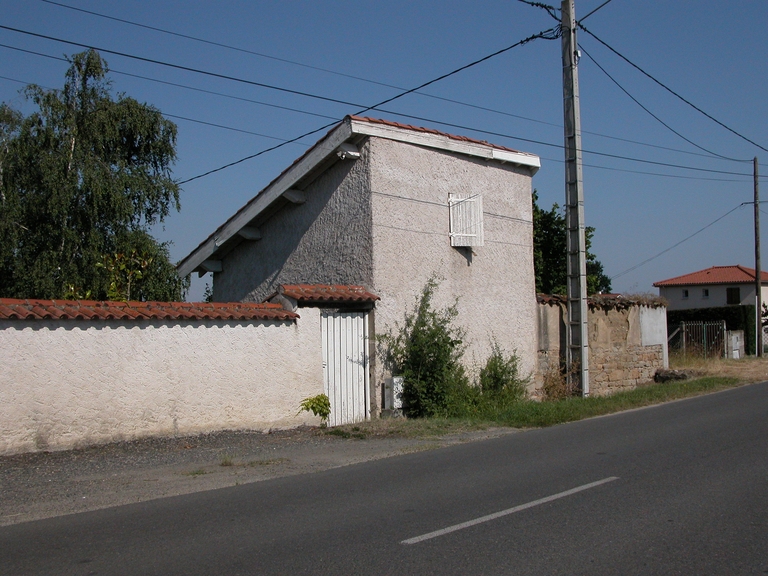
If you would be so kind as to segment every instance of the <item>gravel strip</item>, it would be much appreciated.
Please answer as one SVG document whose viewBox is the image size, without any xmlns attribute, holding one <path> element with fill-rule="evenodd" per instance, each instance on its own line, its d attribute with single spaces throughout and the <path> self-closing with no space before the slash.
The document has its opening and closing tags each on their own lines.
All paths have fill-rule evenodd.
<svg viewBox="0 0 768 576">
<path fill-rule="evenodd" d="M 272 478 L 318 471 L 418 451 L 496 437 L 516 431 L 512 429 L 491 429 L 432 438 L 369 437 L 364 439 L 346 438 L 330 435 L 315 427 L 265 433 L 248 431 L 229 431 L 174 438 L 150 438 L 58 452 L 42 452 L 0 457 L 0 526 L 160 498 L 248 483 Z"/>
</svg>

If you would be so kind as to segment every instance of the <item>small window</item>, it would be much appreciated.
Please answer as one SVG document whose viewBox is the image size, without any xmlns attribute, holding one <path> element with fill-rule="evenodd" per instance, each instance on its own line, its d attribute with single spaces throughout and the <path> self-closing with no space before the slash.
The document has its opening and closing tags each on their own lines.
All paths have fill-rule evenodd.
<svg viewBox="0 0 768 576">
<path fill-rule="evenodd" d="M 483 216 L 482 197 L 478 194 L 464 196 L 449 194 L 450 232 L 451 246 L 457 247 L 470 246 L 483 246 L 484 241 L 483 228 Z"/>
<path fill-rule="evenodd" d="M 702 289 L 702 299 L 708 299 L 709 297 L 709 289 Z"/>
<path fill-rule="evenodd" d="M 739 305 L 741 301 L 740 291 L 740 287 L 730 287 L 726 289 L 726 303 L 729 305 Z"/>
<path fill-rule="evenodd" d="M 687 289 L 683 289 L 682 292 L 682 298 L 684 299 L 688 299 L 689 295 L 689 290 Z"/>
</svg>

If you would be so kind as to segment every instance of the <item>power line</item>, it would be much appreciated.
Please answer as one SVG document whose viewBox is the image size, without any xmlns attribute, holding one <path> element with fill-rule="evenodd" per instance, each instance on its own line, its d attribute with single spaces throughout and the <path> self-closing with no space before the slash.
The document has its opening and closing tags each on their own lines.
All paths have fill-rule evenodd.
<svg viewBox="0 0 768 576">
<path fill-rule="evenodd" d="M 456 74 L 471 67 L 481 63 L 487 60 L 538 38 L 545 38 L 554 30 L 550 29 L 533 35 L 505 48 L 470 63 L 422 84 L 412 89 L 361 110 L 355 113 L 357 115 L 362 114 L 408 94 Z M 331 123 L 271 148 L 259 152 L 223 166 L 185 180 L 177 184 L 183 184 L 219 171 L 283 146 L 330 127 L 334 124 Z"/>
<path fill-rule="evenodd" d="M 40 0 L 40 1 L 63 8 L 138 27 L 206 44 L 231 50 L 301 67 L 348 78 L 385 87 L 401 89 L 395 86 L 353 75 L 340 72 L 258 52 L 235 46 L 205 39 L 198 37 L 144 24 L 129 20 L 108 15 L 101 13 L 80 8 L 49 0 Z"/>
<path fill-rule="evenodd" d="M 606 1 L 583 17 L 578 21 L 579 23 L 584 20 L 586 19 L 611 2 L 613 0 L 606 0 Z"/>
<path fill-rule="evenodd" d="M 697 144 L 674 129 L 662 120 L 639 101 L 631 94 L 611 75 L 591 56 L 587 50 L 582 47 L 581 49 L 594 64 L 621 90 L 633 101 L 652 117 L 669 130 L 676 135 L 695 147 L 711 155 L 727 160 L 738 162 L 751 163 L 751 159 L 745 160 L 737 159 L 724 156 L 711 151 Z"/>
<path fill-rule="evenodd" d="M 764 151 L 768 152 L 768 148 L 764 147 L 721 122 L 667 86 L 621 54 L 616 50 L 587 29 L 582 24 L 577 23 L 581 29 L 622 59 L 664 89 L 703 115 L 740 138 L 750 143 Z"/>
<path fill-rule="evenodd" d="M 560 22 L 560 18 L 556 14 L 557 9 L 555 7 L 539 2 L 528 0 L 517 0 L 520 2 L 531 6 L 536 7 L 543 9 L 556 21 Z"/>
<path fill-rule="evenodd" d="M 402 91 L 407 88 L 354 75 L 348 74 L 287 59 L 230 45 L 176 32 L 170 30 L 143 24 L 133 21 L 71 6 L 51 0 L 39 0 L 42 2 L 68 9 L 142 28 L 198 42 L 228 49 L 268 59 L 314 70 L 384 87 Z M 417 91 L 416 93 L 421 96 L 475 109 L 481 110 L 538 123 L 549 124 L 538 120 L 453 99 Z M 603 135 L 607 138 L 611 137 Z"/>
<path fill-rule="evenodd" d="M 471 131 L 483 134 L 507 139 L 527 142 L 560 149 L 561 145 L 483 129 L 412 115 L 384 109 L 378 109 L 383 112 L 428 123 L 450 127 L 465 131 Z M 709 169 L 647 160 L 583 149 L 583 153 L 636 162 L 687 170 L 747 177 L 752 177 L 751 174 Z M 284 139 L 282 144 L 268 149 L 192 178 L 180 181 L 179 185 L 190 181 L 261 155 L 289 143 L 294 143 L 303 138 L 329 128 L 341 120 L 336 118 L 325 116 L 334 120 L 330 123 L 292 139 Z M 720 181 L 735 181 L 720 179 L 709 179 L 622 169 L 588 164 L 584 165 L 589 167 L 631 173 L 655 176 L 675 178 Z M 281 138 L 256 133 L 216 124 L 210 122 L 166 114 L 170 117 L 175 117 L 193 122 L 225 129 L 243 132 L 278 140 Z M 14 79 L 0 76 L 7 80 L 25 84 L 24 82 Z M 554 159 L 547 160 L 559 162 L 563 160 Z M 768 175 L 763 175 L 759 178 L 768 178 Z"/>
<path fill-rule="evenodd" d="M 223 93 L 187 85 L 154 78 L 109 68 L 110 73 L 131 77 L 151 82 L 175 87 L 230 99 L 261 105 L 269 107 L 327 119 L 337 120 L 337 116 L 331 116 L 267 102 Z M 39 52 L 7 45 L 0 43 L 0 47 L 22 52 L 64 62 L 69 62 L 66 58 L 46 54 Z M 14 81 L 18 80 L 8 79 Z"/>
<path fill-rule="evenodd" d="M 483 134 L 514 140 L 527 142 L 555 148 L 562 148 L 562 144 L 551 143 L 477 128 L 432 119 L 423 117 L 384 110 L 379 110 L 386 112 L 421 121 L 459 129 L 459 130 L 472 131 Z M 605 157 L 661 166 L 688 170 L 729 175 L 751 177 L 752 174 L 712 169 L 694 167 L 677 164 L 635 158 L 592 150 L 582 149 L 581 152 Z"/>
<path fill-rule="evenodd" d="M 338 117 L 308 111 L 290 107 L 199 88 L 187 85 L 153 78 L 110 68 L 109 71 L 117 74 L 189 90 L 261 105 L 269 107 L 327 119 L 339 121 Z M 724 158 L 718 155 L 705 154 L 637 141 L 590 131 L 582 130 L 582 133 L 641 146 L 707 158 Z M 554 127 L 561 128 L 561 125 L 530 118 L 480 106 L 435 96 L 430 96 L 438 99 L 489 112 Z M 50 55 L 35 51 L 0 43 L 0 47 L 64 62 L 69 62 L 66 58 Z M 405 116 L 396 112 L 379 108 L 380 111 Z M 560 146 L 558 143 L 551 146 Z"/>
<path fill-rule="evenodd" d="M 2 25 L 0 28 L 24 34 L 90 49 L 151 63 L 192 72 L 277 90 L 313 98 L 354 106 L 359 106 L 353 103 L 294 90 L 287 89 L 225 75 L 161 61 L 88 45 Z M 532 35 L 504 48 L 424 83 L 416 87 L 384 100 L 374 105 L 366 107 L 354 114 L 361 114 L 379 107 L 479 64 L 508 51 L 537 39 L 555 39 L 557 35 L 555 29 L 548 29 Z M 274 149 L 274 146 L 270 149 L 262 151 L 226 165 L 191 178 L 179 183 L 185 183 L 224 169 Z M 333 125 L 329 124 L 278 145 L 279 147 L 320 131 Z"/>
<path fill-rule="evenodd" d="M 0 28 L 23 34 L 89 49 L 162 66 L 235 82 L 279 91 L 292 94 L 349 106 L 360 106 L 360 104 L 330 97 L 323 96 L 302 91 L 285 88 L 268 84 L 190 67 L 112 50 L 32 32 L 6 26 L 0 24 Z"/>
<path fill-rule="evenodd" d="M 753 204 L 750 202 L 744 202 L 724 214 L 700 229 L 666 249 L 634 266 L 623 271 L 615 275 L 610 278 L 611 281 L 624 275 L 648 263 L 684 243 L 715 224 L 729 215 L 733 212 L 747 204 Z"/>
<path fill-rule="evenodd" d="M 467 69 L 500 54 L 539 38 L 553 39 L 554 29 L 549 29 L 519 41 L 514 44 L 468 64 L 372 106 L 367 107 L 354 114 L 361 114 L 373 109 L 378 109 L 383 112 L 463 130 L 468 130 L 495 136 L 552 147 L 560 148 L 562 144 L 556 144 L 475 128 L 397 112 L 379 108 L 383 105 L 394 100 Z M 746 174 L 712 169 L 699 168 L 670 163 L 647 160 L 583 149 L 583 153 L 591 154 L 618 159 L 674 168 L 729 175 L 750 176 Z M 333 119 L 335 121 L 291 139 L 287 139 L 278 145 L 240 159 L 218 168 L 179 182 L 181 184 L 197 179 L 230 167 L 311 135 L 333 126 L 340 119 Z M 0 28 L 8 29 L 22 33 L 88 48 L 99 49 L 87 45 L 15 29 L 1 25 Z M 112 51 L 105 49 L 100 49 L 105 52 L 172 67 L 178 67 L 176 65 Z M 296 93 L 300 92 L 259 83 L 254 83 L 260 86 Z M 180 67 L 190 71 L 219 76 L 224 76 L 219 74 L 196 70 L 187 67 Z M 299 93 L 318 99 L 328 100 L 328 98 L 307 93 Z M 247 83 L 251 81 L 230 77 L 226 78 Z"/>
</svg>

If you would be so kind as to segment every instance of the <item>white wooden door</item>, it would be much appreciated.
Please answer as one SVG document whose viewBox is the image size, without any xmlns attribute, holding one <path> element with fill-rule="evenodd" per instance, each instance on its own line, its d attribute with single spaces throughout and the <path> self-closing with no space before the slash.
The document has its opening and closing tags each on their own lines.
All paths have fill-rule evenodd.
<svg viewBox="0 0 768 576">
<path fill-rule="evenodd" d="M 324 369 L 324 390 L 330 401 L 331 411 L 328 421 L 329 427 L 366 420 L 369 415 L 369 372 L 368 337 L 368 312 L 339 312 L 322 312 L 321 322 Z"/>
</svg>

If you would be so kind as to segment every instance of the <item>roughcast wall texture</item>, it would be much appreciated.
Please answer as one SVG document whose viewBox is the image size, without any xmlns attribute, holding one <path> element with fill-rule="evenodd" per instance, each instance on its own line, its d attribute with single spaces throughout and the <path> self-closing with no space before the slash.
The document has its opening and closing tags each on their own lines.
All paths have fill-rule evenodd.
<svg viewBox="0 0 768 576">
<path fill-rule="evenodd" d="M 267 429 L 319 423 L 319 419 L 305 413 L 296 415 L 301 399 L 324 392 L 318 309 L 305 308 L 298 322 L 196 321 L 87 321 L 25 320 L 0 321 L 0 349 L 3 355 L 0 376 L 0 454 L 69 448 L 96 443 L 147 436 L 185 434 L 225 429 Z"/>
</svg>

